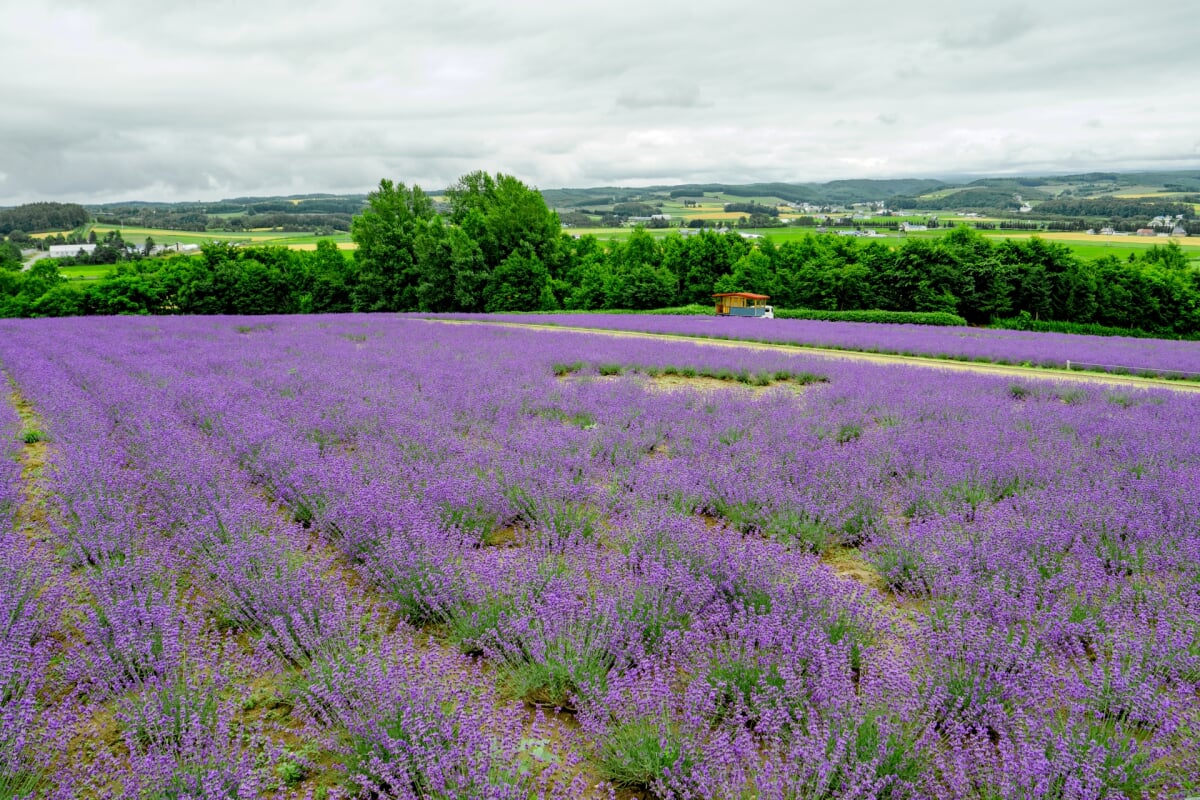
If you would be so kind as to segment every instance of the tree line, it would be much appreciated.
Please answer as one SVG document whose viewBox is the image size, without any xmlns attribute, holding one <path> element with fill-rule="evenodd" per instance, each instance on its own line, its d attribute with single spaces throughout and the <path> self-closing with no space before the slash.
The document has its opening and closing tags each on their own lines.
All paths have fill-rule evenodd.
<svg viewBox="0 0 1200 800">
<path fill-rule="evenodd" d="M 65 281 L 53 259 L 45 259 L 26 272 L 0 272 L 0 314 L 7 316 L 134 313 L 246 314 L 363 311 L 484 311 L 651 309 L 710 302 L 714 291 L 751 291 L 769 294 L 778 307 L 840 311 L 865 309 L 954 313 L 977 325 L 1027 312 L 1034 319 L 1139 329 L 1167 336 L 1192 336 L 1200 332 L 1200 275 L 1177 245 L 1153 246 L 1138 257 L 1083 259 L 1065 245 L 1039 239 L 995 241 L 963 226 L 940 237 L 883 240 L 815 234 L 781 244 L 710 231 L 656 238 L 637 228 L 623 241 L 603 242 L 591 236 L 567 234 L 540 194 L 512 176 L 474 171 L 447 189 L 444 214 L 420 187 L 383 180 L 351 225 L 357 250 L 349 256 L 326 239 L 311 253 L 275 247 L 205 246 L 199 256 L 133 260 L 137 254 L 125 255 L 106 278 L 86 283 Z"/>
<path fill-rule="evenodd" d="M 0 236 L 7 236 L 14 232 L 29 233 L 72 230 L 86 224 L 90 219 L 90 213 L 81 205 L 52 202 L 38 202 L 0 210 Z"/>
<path fill-rule="evenodd" d="M 1039 214 L 1049 214 L 1111 219 L 1134 219 L 1147 220 L 1159 216 L 1192 218 L 1195 214 L 1192 205 L 1166 200 L 1159 200 L 1105 196 L 1097 198 L 1075 198 L 1069 197 L 1047 200 L 1039 204 L 1037 210 Z"/>
</svg>

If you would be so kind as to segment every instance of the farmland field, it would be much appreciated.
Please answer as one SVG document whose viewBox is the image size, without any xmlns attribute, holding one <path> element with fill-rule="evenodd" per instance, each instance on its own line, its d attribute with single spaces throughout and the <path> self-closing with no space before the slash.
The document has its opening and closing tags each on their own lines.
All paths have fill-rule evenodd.
<svg viewBox="0 0 1200 800">
<path fill-rule="evenodd" d="M 212 241 L 239 242 L 256 245 L 277 245 L 299 250 L 314 250 L 319 239 L 331 239 L 342 249 L 355 249 L 348 233 L 321 237 L 299 232 L 267 231 L 217 231 L 195 232 L 161 230 L 145 228 L 92 225 L 98 236 L 117 229 L 129 243 L 139 244 L 150 236 L 159 244 L 201 244 Z M 1029 239 L 1034 234 L 1045 240 L 1066 244 L 1084 258 L 1095 258 L 1110 254 L 1123 258 L 1133 253 L 1141 253 L 1153 245 L 1162 246 L 1166 239 L 1140 239 L 1131 236 L 1115 237 L 1090 236 L 1082 233 L 998 231 L 980 231 L 983 235 L 993 238 Z M 745 229 L 746 233 L 760 234 L 778 244 L 788 241 L 799 240 L 813 234 L 813 229 L 804 226 L 760 229 Z M 591 235 L 603 240 L 624 240 L 633 232 L 633 228 L 565 228 L 565 232 L 575 235 Z M 744 214 L 715 209 L 687 215 L 702 216 L 715 222 L 731 222 Z M 1193 239 L 1176 239 L 1191 260 L 1200 262 L 1200 237 Z M 657 238 L 678 233 L 678 228 L 673 227 L 646 231 Z M 882 231 L 883 239 L 895 245 L 906 236 L 890 231 Z M 944 235 L 948 229 L 906 235 L 933 238 Z M 870 227 L 871 222 L 862 222 L 863 227 Z"/>
<path fill-rule="evenodd" d="M 1200 237 L 1170 239 L 1127 236 L 1112 237 L 1068 232 L 1030 232 L 1001 230 L 991 231 L 985 230 L 978 233 L 991 239 L 1026 240 L 1034 236 L 1044 240 L 1068 246 L 1081 257 L 1091 259 L 1109 255 L 1125 258 L 1132 254 L 1141 254 L 1153 246 L 1162 246 L 1169 241 L 1175 241 L 1190 260 L 1200 262 Z M 812 227 L 783 227 L 781 228 L 737 229 L 747 233 L 759 234 L 778 244 L 789 241 L 796 241 L 815 234 Z M 903 234 L 894 231 L 880 230 L 881 241 L 894 246 L 903 242 L 907 238 L 938 238 L 954 228 L 944 228 L 931 231 Z M 576 235 L 592 235 L 603 240 L 628 238 L 633 228 L 567 228 L 566 232 Z M 649 234 L 659 237 L 679 232 L 676 228 L 646 229 Z M 871 228 L 871 222 L 862 222 L 863 228 Z"/>
<path fill-rule="evenodd" d="M 64 278 L 71 280 L 96 280 L 106 275 L 114 269 L 116 265 L 106 264 L 98 265 L 66 266 L 59 266 L 59 271 Z"/>
<path fill-rule="evenodd" d="M 95 224 L 91 226 L 99 238 L 112 231 L 119 231 L 124 239 L 131 244 L 140 245 L 146 237 L 151 237 L 158 245 L 175 244 L 202 244 L 213 241 L 232 242 L 242 242 L 258 245 L 298 246 L 302 249 L 309 244 L 313 249 L 317 240 L 326 238 L 342 244 L 350 241 L 349 234 L 338 234 L 331 236 L 316 236 L 310 233 L 291 231 L 259 230 L 237 231 L 176 231 L 128 226 Z"/>
<path fill-rule="evenodd" d="M 443 325 L 392 315 L 70 319 L 0 322 L 0 360 L 12 394 L 0 408 L 0 631 L 0 796 L 104 797 L 641 798 L 1176 798 L 1200 789 L 1200 406 L 1191 394 L 989 377 L 662 341 L 479 325 Z"/>
</svg>

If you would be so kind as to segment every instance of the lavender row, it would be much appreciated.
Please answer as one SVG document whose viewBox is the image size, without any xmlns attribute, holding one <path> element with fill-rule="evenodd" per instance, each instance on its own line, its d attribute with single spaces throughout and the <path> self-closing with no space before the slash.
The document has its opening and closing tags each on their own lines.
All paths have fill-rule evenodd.
<svg viewBox="0 0 1200 800">
<path fill-rule="evenodd" d="M 250 797 L 278 782 L 261 763 L 290 765 L 287 775 L 303 774 L 312 756 L 280 751 L 268 731 L 250 725 L 239 709 L 254 702 L 249 685 L 251 675 L 283 667 L 311 677 L 316 694 L 321 678 L 350 654 L 373 653 L 387 626 L 331 573 L 335 570 L 298 525 L 282 522 L 254 491 L 236 462 L 219 457 L 207 435 L 176 413 L 144 371 L 113 369 L 119 359 L 88 336 L 64 330 L 55 342 L 72 352 L 70 368 L 55 369 L 57 358 L 32 339 L 14 335 L 7 358 L 18 375 L 39 388 L 31 396 L 44 409 L 59 454 L 54 480 L 62 507 L 57 531 L 60 550 L 90 588 L 84 642 L 70 654 L 68 678 L 84 705 L 113 701 L 131 763 L 118 767 L 115 752 L 101 752 L 108 774 L 90 791 L 118 791 L 130 797 L 145 791 L 207 791 Z M 457 717 L 480 709 L 446 713 L 445 679 L 430 681 L 412 698 L 410 711 L 450 729 L 468 730 L 461 747 L 485 752 L 490 736 Z M 446 762 L 447 755 L 435 750 L 410 755 L 410 771 Z M 400 658 L 412 649 L 398 630 L 381 656 Z M 489 757 L 469 775 L 448 778 L 447 791 L 488 773 Z M 328 712 L 329 697 L 312 694 L 313 708 Z M 66 796 L 80 790 L 80 782 L 62 783 L 56 789 Z M 473 667 L 463 660 L 452 674 L 464 679 Z M 256 652 L 246 654 L 237 645 L 248 634 Z M 485 696 L 478 706 L 491 709 Z"/>
<path fill-rule="evenodd" d="M 0 797 L 22 797 L 36 789 L 47 762 L 36 747 L 42 729 L 40 696 L 46 687 L 46 675 L 53 653 L 51 637 L 58 628 L 58 612 L 62 594 L 54 585 L 53 569 L 38 554 L 22 528 L 19 509 L 26 496 L 21 476 L 21 422 L 11 405 L 5 403 L 0 406 Z"/>
<path fill-rule="evenodd" d="M 1178 374 L 1191 378 L 1200 378 L 1200 342 L 1081 335 L 973 328 L 777 319 L 773 320 L 725 318 L 696 316 L 575 314 L 468 315 L 442 315 L 448 318 L 551 324 L 629 331 L 748 340 L 854 350 L 1051 367 L 1065 367 L 1114 372 Z"/>
<path fill-rule="evenodd" d="M 691 345 L 506 330 L 453 328 L 388 318 L 340 317 L 308 320 L 127 322 L 108 331 L 61 321 L 52 333 L 139 382 L 165 411 L 157 430 L 235 460 L 332 545 L 392 611 L 492 665 L 502 694 L 571 708 L 583 724 L 582 748 L 597 774 L 667 796 L 959 796 L 974 792 L 1117 797 L 1162 790 L 1187 772 L 1185 743 L 1196 717 L 1197 594 L 1195 405 L 1167 394 L 1109 392 L 762 354 L 737 354 Z M 422 654 L 384 640 L 367 648 L 371 663 L 341 648 L 297 665 L 316 679 L 302 700 L 314 733 L 336 750 L 345 730 L 371 754 L 355 773 L 382 795 L 395 790 L 396 732 L 429 731 L 402 747 L 422 764 L 451 763 L 463 741 L 438 734 L 437 718 L 398 715 L 393 728 L 371 727 L 416 697 L 403 689 Z M 501 733 L 484 750 L 512 776 L 558 772 L 535 735 L 516 739 L 514 711 L 491 696 L 454 700 L 430 691 L 454 707 L 483 715 L 473 727 Z M 690 376 L 725 369 L 764 377 L 760 392 L 689 390 Z M 862 560 L 865 588 L 828 569 Z M 501 794 L 515 779 L 489 780 L 486 791 Z M 472 667 L 450 658 L 447 674 Z"/>
</svg>

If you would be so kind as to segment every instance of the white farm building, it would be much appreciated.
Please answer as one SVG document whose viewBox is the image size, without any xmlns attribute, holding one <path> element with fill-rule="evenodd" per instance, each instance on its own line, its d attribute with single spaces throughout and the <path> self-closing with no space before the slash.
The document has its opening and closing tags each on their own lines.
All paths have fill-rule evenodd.
<svg viewBox="0 0 1200 800">
<path fill-rule="evenodd" d="M 64 244 L 62 245 L 51 245 L 49 248 L 49 256 L 53 258 L 66 257 L 75 257 L 81 254 L 91 255 L 96 249 L 97 244 Z"/>
</svg>

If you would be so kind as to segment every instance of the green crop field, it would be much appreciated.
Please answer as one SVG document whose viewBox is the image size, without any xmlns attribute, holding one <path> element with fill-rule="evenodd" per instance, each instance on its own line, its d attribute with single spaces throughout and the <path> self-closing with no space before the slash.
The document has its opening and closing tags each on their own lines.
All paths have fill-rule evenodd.
<svg viewBox="0 0 1200 800">
<path fill-rule="evenodd" d="M 290 231 L 262 230 L 238 231 L 209 231 L 201 232 L 162 230 L 150 228 L 96 224 L 91 227 L 101 239 L 107 232 L 118 230 L 126 242 L 137 245 L 149 237 L 158 245 L 183 244 L 202 244 L 215 241 L 237 243 L 279 245 L 293 247 L 314 246 L 319 239 L 328 238 L 340 244 L 350 242 L 349 233 L 341 233 L 330 236 L 319 236 L 309 233 Z"/>
<path fill-rule="evenodd" d="M 96 280 L 106 275 L 109 271 L 113 269 L 113 265 L 84 265 L 82 266 L 63 266 L 59 268 L 60 274 L 65 278 L 69 280 Z"/>
</svg>

